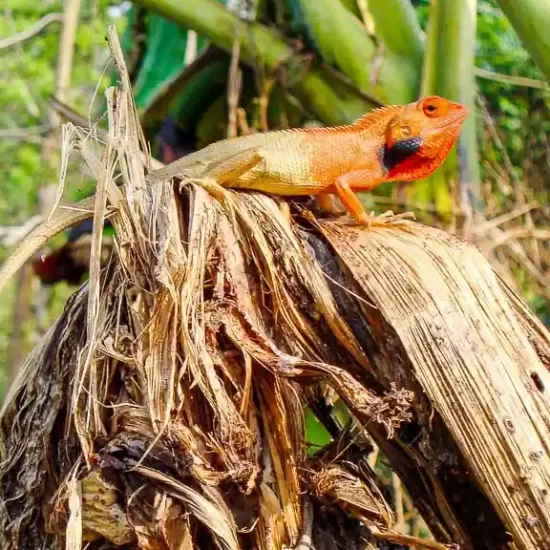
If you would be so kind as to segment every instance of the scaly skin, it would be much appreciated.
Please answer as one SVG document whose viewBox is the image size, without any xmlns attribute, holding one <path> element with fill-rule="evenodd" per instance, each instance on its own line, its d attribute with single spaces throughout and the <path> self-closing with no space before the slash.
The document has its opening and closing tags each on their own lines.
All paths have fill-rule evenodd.
<svg viewBox="0 0 550 550">
<path fill-rule="evenodd" d="M 146 182 L 151 185 L 177 177 L 202 179 L 225 187 L 250 189 L 276 195 L 316 195 L 322 200 L 330 194 L 336 194 L 351 215 L 362 225 L 370 221 L 354 191 L 365 191 L 387 181 L 411 181 L 428 176 L 442 163 L 459 136 L 461 126 L 469 112 L 464 106 L 432 95 L 407 105 L 381 108 L 365 115 L 350 125 L 326 128 L 287 130 L 256 134 L 220 141 L 147 175 Z M 0 269 L 0 291 L 19 268 L 56 234 L 84 220 L 93 216 L 95 197 L 91 196 L 72 206 L 78 210 L 62 209 L 34 230 L 22 241 Z"/>
</svg>

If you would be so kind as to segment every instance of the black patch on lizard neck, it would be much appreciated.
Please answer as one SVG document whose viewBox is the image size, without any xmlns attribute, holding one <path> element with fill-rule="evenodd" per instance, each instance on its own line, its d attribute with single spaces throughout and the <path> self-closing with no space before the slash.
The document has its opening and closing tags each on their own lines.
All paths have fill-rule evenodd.
<svg viewBox="0 0 550 550">
<path fill-rule="evenodd" d="M 402 162 L 419 151 L 423 143 L 423 138 L 419 136 L 394 142 L 391 147 L 384 145 L 380 152 L 380 159 L 384 172 L 387 173 Z"/>
</svg>

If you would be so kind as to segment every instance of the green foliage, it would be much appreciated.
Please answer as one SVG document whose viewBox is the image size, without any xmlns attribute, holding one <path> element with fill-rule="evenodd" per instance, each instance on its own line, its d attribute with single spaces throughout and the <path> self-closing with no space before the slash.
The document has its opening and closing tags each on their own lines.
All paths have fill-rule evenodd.
<svg viewBox="0 0 550 550">
<path fill-rule="evenodd" d="M 257 68 L 262 74 L 271 77 L 274 73 L 283 74 L 289 92 L 301 101 L 314 115 L 327 124 L 339 124 L 353 121 L 376 103 L 359 90 L 321 63 L 310 63 L 296 54 L 295 45 L 284 38 L 273 26 L 261 25 L 247 25 L 214 0 L 202 0 L 198 2 L 178 2 L 171 0 L 135 0 L 136 4 L 158 12 L 175 21 L 185 28 L 190 28 L 209 39 L 214 44 L 227 52 L 231 52 L 235 41 L 236 32 L 240 33 L 240 55 L 243 62 Z"/>
<path fill-rule="evenodd" d="M 141 109 L 150 104 L 169 82 L 177 76 L 185 66 L 185 58 L 188 47 L 188 39 L 189 31 L 164 18 L 154 14 L 148 14 L 147 19 L 146 50 L 141 62 L 138 77 L 134 83 L 134 92 L 137 108 Z M 205 39 L 200 37 L 197 42 L 197 51 L 201 51 L 205 44 Z"/>
<path fill-rule="evenodd" d="M 309 455 L 313 455 L 321 448 L 327 445 L 331 441 L 331 437 L 329 433 L 308 407 L 305 412 L 305 423 L 307 439 L 309 446 L 307 451 Z"/>
<path fill-rule="evenodd" d="M 374 21 L 377 39 L 381 42 L 394 54 L 408 61 L 410 65 L 417 70 L 416 82 L 421 69 L 425 47 L 418 18 L 410 0 L 386 0 L 382 1 L 372 1 L 367 4 Z"/>
<path fill-rule="evenodd" d="M 0 140 L 0 164 L 3 168 L 3 177 L 0 195 L 0 219 L 2 225 L 22 223 L 37 212 L 38 190 L 41 186 L 57 184 L 57 175 L 48 168 L 43 155 L 58 156 L 59 150 L 54 139 L 52 151 L 43 151 L 43 137 L 47 127 L 48 97 L 54 92 L 59 39 L 61 26 L 59 22 L 53 22 L 32 38 L 1 51 L 2 67 L 0 74 L 0 127 L 4 135 L 10 131 L 14 134 Z M 76 39 L 75 55 L 72 70 L 69 103 L 81 112 L 87 113 L 108 56 L 104 38 L 109 0 L 97 0 L 94 7 L 88 2 L 83 3 Z M 62 12 L 62 0 L 44 2 L 9 0 L 4 3 L 4 8 L 11 8 L 11 13 L 4 12 L 0 20 L 0 36 L 7 37 L 30 27 L 46 14 L 53 12 Z M 7 353 L 12 315 L 12 299 L 15 287 L 15 281 L 2 297 L 6 300 L 0 311 L 0 390 L 7 367 Z M 51 307 L 46 324 L 52 321 L 63 306 L 71 290 L 62 285 L 53 292 Z M 73 190 L 75 195 L 84 186 L 80 170 L 72 170 L 69 176 L 69 191 Z M 36 320 L 33 316 L 25 328 L 25 333 L 29 334 L 37 329 Z M 7 251 L 0 248 L 0 262 L 5 259 Z"/>
<path fill-rule="evenodd" d="M 18 128 L 36 128 L 42 126 L 43 98 L 53 87 L 54 74 L 48 64 L 40 62 L 42 58 L 55 56 L 56 39 L 45 33 L 31 42 L 2 53 L 2 69 L 0 87 L 0 104 L 7 107 L 0 110 L 0 125 L 1 129 Z M 5 223 L 24 218 L 20 212 L 29 212 L 36 200 L 35 187 L 35 168 L 40 165 L 39 146 L 36 142 L 41 132 L 34 130 L 23 146 L 20 139 L 0 139 L 0 155 L 4 169 L 2 191 L 0 198 L 0 217 Z M 18 31 L 31 25 L 49 10 L 38 10 L 34 11 L 24 12 L 11 22 L 5 17 L 0 19 L 0 36 L 8 36 L 14 33 L 13 23 Z M 52 23 L 49 30 L 59 29 L 59 23 Z M 25 150 L 20 154 L 21 149 Z"/>
<path fill-rule="evenodd" d="M 548 91 L 512 85 L 485 79 L 478 79 L 479 89 L 486 101 L 488 109 L 493 117 L 505 150 L 489 147 L 485 150 L 485 154 L 492 157 L 500 165 L 504 164 L 503 153 L 508 153 L 518 178 L 535 176 L 535 174 L 523 174 L 526 156 L 530 159 L 528 165 L 538 170 L 537 179 L 548 181 L 550 174 L 546 160 L 547 146 L 546 136 L 550 134 L 550 113 L 548 109 L 550 96 Z M 521 42 L 510 23 L 503 14 L 495 0 L 486 0 L 480 4 L 478 23 L 478 37 L 477 64 L 480 68 L 511 75 L 542 79 L 543 75 L 527 52 L 521 46 Z"/>
<path fill-rule="evenodd" d="M 423 204 L 433 204 L 441 217 L 447 219 L 457 201 L 456 197 L 467 199 L 471 207 L 476 211 L 479 207 L 479 175 L 477 155 L 474 66 L 474 56 L 476 41 L 476 23 L 475 12 L 476 0 L 465 0 L 459 3 L 452 0 L 442 0 L 431 4 L 422 79 L 421 96 L 435 94 L 462 103 L 470 109 L 471 114 L 462 129 L 458 147 L 451 152 L 441 168 L 428 178 L 407 186 L 407 194 L 413 201 Z M 458 183 L 454 198 L 452 189 L 453 182 Z M 458 148 L 463 152 L 459 160 L 457 153 Z"/>
<path fill-rule="evenodd" d="M 5 131 L 9 129 L 28 129 L 28 135 L 23 139 L 10 138 L 0 140 L 0 157 L 5 168 L 0 199 L 0 218 L 5 223 L 20 222 L 33 213 L 37 200 L 36 190 L 39 185 L 52 183 L 51 176 L 47 171 L 43 161 L 41 136 L 44 132 L 47 121 L 47 98 L 54 92 L 60 23 L 54 22 L 32 39 L 2 51 L 2 67 L 0 86 L 0 105 L 6 106 L 0 112 L 0 127 Z M 104 38 L 106 19 L 99 17 L 87 17 L 85 8 L 76 39 L 75 61 L 73 66 L 71 104 L 87 113 L 96 84 L 100 78 L 102 67 L 95 62 L 100 56 L 106 60 Z M 7 17 L 0 18 L 0 36 L 7 36 L 32 26 L 38 19 L 53 11 L 62 12 L 62 1 L 44 3 L 27 2 L 14 2 L 11 22 Z M 109 1 L 101 0 L 99 13 L 105 15 Z"/>
<path fill-rule="evenodd" d="M 494 147 L 483 137 L 479 141 L 482 159 L 488 157 L 500 166 L 504 165 L 503 153 L 508 154 L 518 178 L 525 176 L 542 181 L 548 181 L 550 174 L 546 160 L 547 148 L 546 136 L 550 134 L 549 92 L 495 81 L 483 78 L 477 78 L 476 82 L 479 92 L 484 98 L 504 146 L 504 151 Z M 526 77 L 541 80 L 544 76 L 522 44 L 510 22 L 503 13 L 497 0 L 479 0 L 477 12 L 476 66 L 489 71 L 514 76 Z M 420 0 L 416 10 L 422 27 L 426 29 L 430 0 Z M 530 158 L 529 166 L 539 173 L 523 174 L 526 153 Z M 480 168 L 483 180 L 488 177 L 485 162 L 480 162 Z M 483 116 L 478 123 L 478 135 L 482 136 Z"/>
</svg>

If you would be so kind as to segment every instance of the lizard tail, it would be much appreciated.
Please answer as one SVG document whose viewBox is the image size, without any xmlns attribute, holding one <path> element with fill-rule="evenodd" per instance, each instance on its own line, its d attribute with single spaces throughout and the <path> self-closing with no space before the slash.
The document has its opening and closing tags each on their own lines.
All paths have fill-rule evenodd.
<svg viewBox="0 0 550 550">
<path fill-rule="evenodd" d="M 51 219 L 45 221 L 35 228 L 21 241 L 0 268 L 0 293 L 9 281 L 28 260 L 54 236 L 64 230 L 84 220 L 91 218 L 94 214 L 95 196 L 90 196 L 74 204 L 70 210 L 66 209 L 60 209 L 53 215 Z"/>
</svg>

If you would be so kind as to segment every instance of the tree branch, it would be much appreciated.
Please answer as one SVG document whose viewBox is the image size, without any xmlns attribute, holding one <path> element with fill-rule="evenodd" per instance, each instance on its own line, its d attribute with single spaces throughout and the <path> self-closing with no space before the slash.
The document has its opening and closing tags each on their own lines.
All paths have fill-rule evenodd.
<svg viewBox="0 0 550 550">
<path fill-rule="evenodd" d="M 58 22 L 62 21 L 62 14 L 58 13 L 50 13 L 39 20 L 33 25 L 25 30 L 0 40 L 0 50 L 7 48 L 27 40 L 37 35 L 48 25 L 53 22 Z"/>
</svg>

